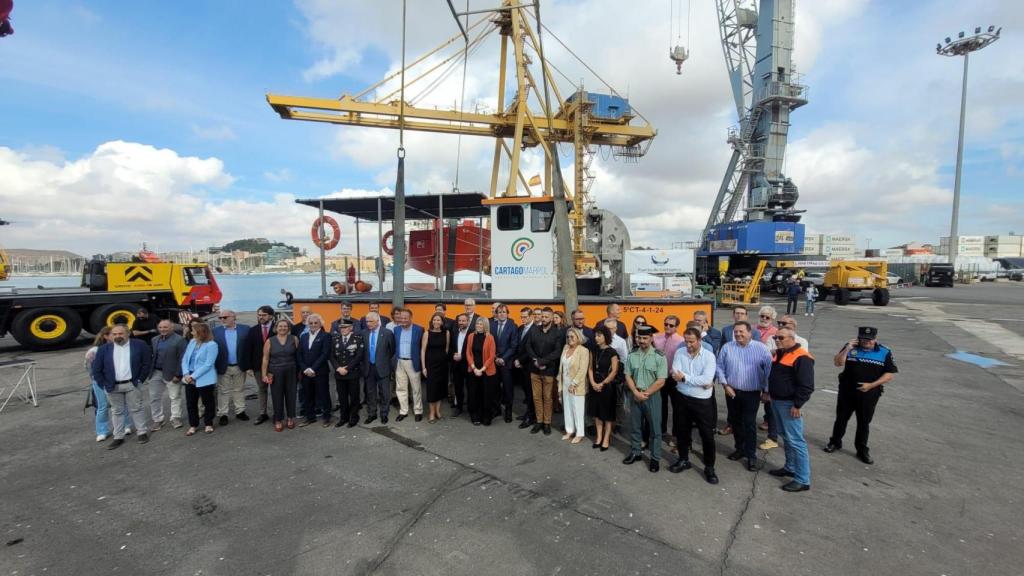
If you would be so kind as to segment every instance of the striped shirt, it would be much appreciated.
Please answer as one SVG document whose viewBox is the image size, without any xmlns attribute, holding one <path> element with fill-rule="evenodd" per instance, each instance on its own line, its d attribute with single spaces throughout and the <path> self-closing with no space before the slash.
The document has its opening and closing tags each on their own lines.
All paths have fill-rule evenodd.
<svg viewBox="0 0 1024 576">
<path fill-rule="evenodd" d="M 745 346 L 741 346 L 733 340 L 722 346 L 717 359 L 717 377 L 723 386 L 727 384 L 736 390 L 745 391 L 766 391 L 772 363 L 772 358 L 767 346 L 758 341 L 752 340 Z"/>
</svg>

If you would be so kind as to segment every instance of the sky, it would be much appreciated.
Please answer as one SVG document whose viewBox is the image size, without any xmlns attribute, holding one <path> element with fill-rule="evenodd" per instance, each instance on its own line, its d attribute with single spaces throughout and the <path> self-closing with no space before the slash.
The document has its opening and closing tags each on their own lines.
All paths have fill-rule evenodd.
<svg viewBox="0 0 1024 576">
<path fill-rule="evenodd" d="M 401 66 L 401 1 L 297 0 L 293 3 L 259 0 L 186 3 L 49 0 L 16 0 L 12 20 L 16 33 L 0 41 L 0 217 L 13 223 L 0 229 L 0 247 L 70 250 L 85 255 L 147 247 L 158 250 L 198 249 L 240 238 L 260 236 L 313 250 L 308 231 L 317 213 L 294 199 L 394 193 L 397 131 L 281 120 L 266 104 L 266 92 L 330 98 L 361 91 Z M 1024 233 L 1024 106 L 1024 51 L 1024 5 L 1008 0 L 902 2 L 861 0 L 797 0 L 795 63 L 809 89 L 809 104 L 792 113 L 785 172 L 799 187 L 807 232 L 857 235 L 859 247 L 886 247 L 913 241 L 934 242 L 949 231 L 963 60 L 935 55 L 935 43 L 975 26 L 1002 25 L 1001 40 L 971 57 L 960 222 L 960 234 Z M 592 199 L 626 220 L 633 244 L 663 248 L 699 238 L 731 153 L 724 136 L 736 120 L 712 0 L 642 0 L 625 9 L 619 0 L 543 0 L 547 57 L 565 76 L 595 92 L 610 84 L 659 131 L 647 155 L 630 165 L 599 149 L 593 164 Z M 437 193 L 488 190 L 494 144 L 490 138 L 406 133 L 407 193 Z M 493 111 L 497 104 L 498 45 L 494 33 L 464 66 L 426 95 L 409 87 L 419 106 Z M 410 61 L 458 32 L 444 0 L 409 0 L 405 54 Z M 687 45 L 691 55 L 679 76 L 667 53 L 673 44 Z M 354 222 L 341 218 L 343 253 L 355 251 Z M 363 250 L 376 244 L 376 225 L 360 226 Z M 540 161 L 532 151 L 524 157 L 526 177 L 539 172 Z M 559 38 L 601 76 L 592 75 L 551 37 Z M 571 148 L 560 146 L 565 176 L 571 182 Z M 469 0 L 471 10 L 492 7 L 497 0 Z M 576 89 L 560 76 L 563 95 Z"/>
</svg>

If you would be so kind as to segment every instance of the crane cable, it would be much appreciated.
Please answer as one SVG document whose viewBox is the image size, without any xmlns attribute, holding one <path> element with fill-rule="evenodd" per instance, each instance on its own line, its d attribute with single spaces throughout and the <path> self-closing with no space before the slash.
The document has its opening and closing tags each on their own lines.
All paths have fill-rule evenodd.
<svg viewBox="0 0 1024 576">
<path fill-rule="evenodd" d="M 464 116 L 464 105 L 465 89 L 468 61 L 470 54 L 469 49 L 468 38 L 467 37 L 463 65 L 463 69 L 461 85 L 459 110 L 460 124 L 463 120 Z M 462 131 L 458 133 L 455 177 L 453 185 L 453 193 L 458 193 L 459 189 L 460 166 L 461 156 L 461 147 Z M 469 13 L 469 0 L 466 0 L 466 12 Z M 467 15 L 467 26 L 468 24 L 468 13 Z"/>
</svg>

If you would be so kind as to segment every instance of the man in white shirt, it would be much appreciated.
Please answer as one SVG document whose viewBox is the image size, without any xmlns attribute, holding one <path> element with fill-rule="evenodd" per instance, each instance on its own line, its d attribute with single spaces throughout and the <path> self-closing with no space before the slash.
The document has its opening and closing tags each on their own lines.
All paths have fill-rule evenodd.
<svg viewBox="0 0 1024 576">
<path fill-rule="evenodd" d="M 605 326 L 612 332 L 612 341 L 609 345 L 619 356 L 621 364 L 624 364 L 629 353 L 629 346 L 625 339 L 615 333 L 616 327 L 620 325 L 614 318 L 605 319 Z"/>
<path fill-rule="evenodd" d="M 152 367 L 152 351 L 143 341 L 130 339 L 128 326 L 118 325 L 111 330 L 111 342 L 100 346 L 92 366 L 92 375 L 95 382 L 104 389 L 111 407 L 114 439 L 107 449 L 113 450 L 124 444 L 125 428 L 125 407 L 127 407 L 138 434 L 138 442 L 143 443 L 148 442 L 148 431 L 146 425 L 146 416 L 143 409 L 142 394 L 138 388 L 148 377 Z"/>
<path fill-rule="evenodd" d="M 673 435 L 677 438 L 678 460 L 669 467 L 670 472 L 679 473 L 692 467 L 688 457 L 692 438 L 692 429 L 695 423 L 702 442 L 703 459 L 705 467 L 704 475 L 707 482 L 717 484 L 718 478 L 715 472 L 715 405 L 712 398 L 714 381 L 717 367 L 714 354 L 703 346 L 701 330 L 695 328 L 687 328 L 683 335 L 684 346 L 678 348 L 673 357 L 670 375 L 675 384 L 671 393 L 673 408 Z"/>
</svg>

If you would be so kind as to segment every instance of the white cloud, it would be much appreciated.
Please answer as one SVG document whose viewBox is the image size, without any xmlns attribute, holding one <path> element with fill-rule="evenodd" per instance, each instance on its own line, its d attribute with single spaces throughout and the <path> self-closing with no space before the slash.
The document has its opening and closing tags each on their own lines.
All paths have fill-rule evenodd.
<svg viewBox="0 0 1024 576">
<path fill-rule="evenodd" d="M 213 141 L 229 141 L 237 139 L 237 135 L 231 127 L 225 125 L 213 126 L 199 126 L 194 124 L 190 126 L 192 132 L 198 139 Z"/>
<path fill-rule="evenodd" d="M 283 168 L 275 171 L 263 171 L 263 177 L 270 182 L 279 183 L 290 181 L 292 178 L 292 172 L 287 168 Z"/>
</svg>

